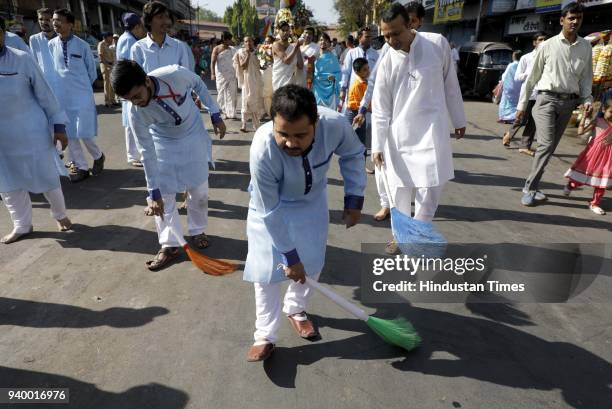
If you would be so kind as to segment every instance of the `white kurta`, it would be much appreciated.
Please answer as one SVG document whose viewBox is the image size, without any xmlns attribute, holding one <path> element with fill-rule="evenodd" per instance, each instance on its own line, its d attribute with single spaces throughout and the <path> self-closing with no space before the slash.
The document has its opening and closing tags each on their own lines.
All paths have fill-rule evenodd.
<svg viewBox="0 0 612 409">
<path fill-rule="evenodd" d="M 204 126 L 200 112 L 192 100 L 191 95 L 192 91 L 196 93 L 214 120 L 220 120 L 219 108 L 210 95 L 206 86 L 196 74 L 179 65 L 171 65 L 155 70 L 149 74 L 155 85 L 155 92 L 147 107 L 139 107 L 132 104 L 129 117 L 131 129 L 139 143 L 139 150 L 142 156 L 147 186 L 150 191 L 158 189 L 162 195 L 183 192 L 187 189 L 198 187 L 207 181 L 209 156 L 207 147 L 211 144 L 210 138 Z"/>
<path fill-rule="evenodd" d="M 244 273 L 245 281 L 264 283 L 277 282 L 286 279 L 282 269 L 277 268 L 279 263 L 294 264 L 296 257 L 303 262 L 307 275 L 317 275 L 323 268 L 329 221 L 327 198 L 327 174 L 333 154 L 338 155 L 341 172 L 344 180 L 345 207 L 361 209 L 366 182 L 364 149 L 351 126 L 343 115 L 326 108 L 319 107 L 319 119 L 312 148 L 305 156 L 292 157 L 278 147 L 273 134 L 273 125 L 271 121 L 260 127 L 255 134 L 250 151 L 250 167 L 251 179 L 249 190 L 251 197 L 247 219 L 248 252 Z"/>
<path fill-rule="evenodd" d="M 130 31 L 126 30 L 119 38 L 117 42 L 116 51 L 116 57 L 117 61 L 123 60 L 127 60 L 131 59 L 131 48 L 138 40 Z M 128 128 L 129 124 L 128 115 L 130 107 L 130 102 L 122 99 L 122 124 L 124 128 Z"/>
<path fill-rule="evenodd" d="M 220 108 L 226 116 L 234 118 L 236 116 L 237 98 L 237 79 L 234 67 L 233 58 L 236 51 L 231 47 L 217 54 L 215 70 L 217 92 L 218 94 L 217 101 Z"/>
<path fill-rule="evenodd" d="M 251 52 L 250 59 L 248 56 L 249 50 L 243 49 L 238 54 L 239 61 L 238 68 L 238 76 L 242 78 L 242 107 L 241 107 L 243 115 L 247 113 L 252 113 L 259 117 L 263 111 L 263 87 L 264 89 L 263 79 L 259 67 L 259 63 L 255 52 Z M 247 58 L 249 58 L 248 68 L 242 70 L 241 63 L 245 62 Z"/>
<path fill-rule="evenodd" d="M 48 42 L 57 76 L 57 83 L 50 84 L 61 106 L 65 111 L 68 117 L 67 132 L 68 137 L 72 139 L 85 139 L 94 138 L 97 134 L 97 115 L 92 85 L 98 76 L 92 52 L 88 43 L 72 34 L 64 45 L 59 35 Z"/>
<path fill-rule="evenodd" d="M 275 56 L 274 55 L 274 59 L 272 69 L 272 78 L 273 90 L 276 90 L 282 87 L 291 83 L 295 83 L 295 78 L 297 62 L 297 56 L 292 59 L 288 65 L 280 59 Z M 287 48 L 285 52 L 286 56 L 287 55 L 291 54 L 295 45 L 291 43 Z"/>
<path fill-rule="evenodd" d="M 296 72 L 296 83 L 303 86 L 307 85 L 308 62 L 312 57 L 313 71 L 314 73 L 314 61 L 319 57 L 320 53 L 320 46 L 317 44 L 312 42 L 307 45 L 300 46 L 302 57 L 304 64 L 303 69 Z"/>
<path fill-rule="evenodd" d="M 0 192 L 23 190 L 35 193 L 47 192 L 60 187 L 59 176 L 55 161 L 57 154 L 52 142 L 51 125 L 65 125 L 66 117 L 39 68 L 29 53 L 4 46 L 0 54 L 0 104 L 2 111 L 0 118 Z"/>
<path fill-rule="evenodd" d="M 191 63 L 190 51 L 185 43 L 170 36 L 166 35 L 161 47 L 147 35 L 143 39 L 139 40 L 132 46 L 130 51 L 131 59 L 135 61 L 142 66 L 146 73 L 150 73 L 154 70 L 162 67 L 176 64 L 184 67 L 193 72 L 195 67 Z"/>
<path fill-rule="evenodd" d="M 391 185 L 397 187 L 427 187 L 440 186 L 454 177 L 453 161 L 450 134 L 449 114 L 454 128 L 466 127 L 466 121 L 462 98 L 448 42 L 442 35 L 430 33 L 416 33 L 409 53 L 392 49 L 385 55 L 378 68 L 372 104 L 373 108 L 372 119 L 373 123 L 372 152 L 383 152 Z"/>
</svg>

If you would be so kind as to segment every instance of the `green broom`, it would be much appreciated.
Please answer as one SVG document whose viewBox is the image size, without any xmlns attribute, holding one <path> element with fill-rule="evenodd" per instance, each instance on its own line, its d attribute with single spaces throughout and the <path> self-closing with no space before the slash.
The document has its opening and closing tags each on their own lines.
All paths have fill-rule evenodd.
<svg viewBox="0 0 612 409">
<path fill-rule="evenodd" d="M 362 320 L 378 335 L 385 341 L 390 344 L 395 345 L 409 351 L 417 347 L 422 340 L 410 322 L 403 318 L 399 318 L 392 320 L 387 320 L 367 315 L 363 310 L 359 308 L 324 286 L 317 282 L 307 277 L 306 283 L 317 290 L 332 301 L 345 310 Z"/>
</svg>

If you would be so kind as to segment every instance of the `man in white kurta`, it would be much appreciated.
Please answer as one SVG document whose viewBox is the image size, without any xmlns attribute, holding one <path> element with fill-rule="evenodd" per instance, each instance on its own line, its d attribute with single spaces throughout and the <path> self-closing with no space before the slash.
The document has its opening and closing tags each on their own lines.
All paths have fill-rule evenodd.
<svg viewBox="0 0 612 409">
<path fill-rule="evenodd" d="M 211 79 L 216 81 L 217 92 L 218 94 L 217 101 L 220 108 L 226 117 L 232 119 L 236 119 L 237 97 L 237 88 L 238 84 L 233 62 L 235 50 L 231 45 L 232 35 L 228 32 L 224 32 L 222 36 L 222 43 L 213 49 L 211 57 Z"/>
<path fill-rule="evenodd" d="M 303 70 L 303 62 L 299 48 L 303 40 L 299 39 L 296 43 L 290 44 L 289 39 L 291 35 L 291 28 L 287 22 L 282 22 L 279 28 L 280 39 L 273 44 L 272 48 L 273 56 L 272 79 L 273 90 L 275 91 L 285 85 L 297 83 L 296 74 L 296 70 Z"/>
<path fill-rule="evenodd" d="M 364 149 L 345 117 L 327 108 L 317 107 L 314 95 L 304 87 L 289 85 L 275 91 L 272 104 L 272 120 L 257 130 L 250 149 L 250 167 L 251 179 L 249 190 L 251 196 L 247 221 L 248 252 L 243 279 L 254 283 L 255 291 L 256 315 L 254 342 L 247 355 L 247 361 L 259 361 L 267 359 L 274 349 L 281 320 L 280 283 L 288 278 L 294 280 L 286 292 L 282 309 L 300 337 L 311 338 L 318 334 L 305 313 L 312 290 L 305 282 L 305 277 L 316 280 L 323 267 L 328 233 L 329 217 L 327 198 L 327 174 L 333 154 L 338 155 L 340 168 L 344 181 L 344 217 L 347 227 L 355 225 L 360 218 L 366 181 L 364 166 Z"/>
<path fill-rule="evenodd" d="M 166 66 L 153 71 L 147 75 L 135 61 L 119 61 L 112 73 L 112 84 L 118 95 L 132 102 L 129 115 L 130 126 L 137 140 L 143 161 L 149 197 L 149 214 L 155 215 L 156 226 L 161 248 L 156 257 L 146 263 L 149 269 L 156 270 L 164 267 L 178 255 L 179 243 L 173 232 L 181 236 L 182 230 L 175 199 L 176 193 L 185 191 L 188 217 L 188 232 L 198 248 L 206 248 L 209 244 L 205 231 L 208 220 L 208 149 L 210 138 L 204 126 L 200 112 L 192 100 L 191 95 L 194 91 L 210 113 L 215 132 L 220 132 L 221 139 L 225 133 L 225 126 L 220 116 L 219 109 L 199 76 L 185 68 L 177 65 Z"/>
<path fill-rule="evenodd" d="M 133 13 L 125 13 L 122 18 L 125 31 L 118 39 L 116 47 L 116 51 L 117 61 L 131 59 L 131 48 L 136 42 L 144 37 L 146 33 L 140 17 Z M 122 124 L 125 130 L 125 139 L 126 145 L 127 161 L 131 166 L 138 167 L 142 167 L 141 159 L 136 144 L 134 136 L 131 131 L 128 120 L 129 105 L 128 101 L 122 100 Z"/>
<path fill-rule="evenodd" d="M 373 133 L 372 144 L 373 159 L 377 166 L 385 166 L 394 203 L 399 211 L 411 216 L 411 193 L 416 192 L 414 218 L 423 221 L 432 221 L 445 183 L 454 177 L 451 141 L 449 137 L 449 115 L 458 139 L 464 135 L 466 123 L 462 98 L 448 43 L 444 37 L 438 34 L 417 32 L 411 29 L 409 16 L 404 7 L 396 3 L 383 14 L 382 30 L 391 48 L 380 62 L 376 78 L 372 104 Z"/>
<path fill-rule="evenodd" d="M 97 78 L 97 70 L 89 44 L 79 38 L 71 32 L 75 21 L 74 15 L 66 9 L 54 10 L 53 21 L 53 26 L 58 36 L 49 41 L 49 46 L 57 76 L 57 83 L 51 85 L 56 96 L 68 116 L 67 133 L 70 142 L 68 146 L 69 160 L 73 163 L 71 167 L 70 179 L 73 183 L 81 181 L 89 177 L 89 166 L 82 147 L 81 143 L 85 146 L 91 156 L 94 160 L 91 172 L 95 176 L 102 172 L 104 165 L 105 157 L 95 141 L 97 134 L 97 114 L 92 85 Z"/>
<path fill-rule="evenodd" d="M 297 73 L 299 73 L 298 85 L 306 86 L 308 89 L 312 89 L 312 84 L 314 72 L 314 66 L 315 60 L 320 56 L 320 48 L 318 43 L 312 41 L 315 39 L 315 33 L 313 27 L 307 27 L 303 33 L 304 42 L 300 47 L 303 63 L 303 69 Z"/>
<path fill-rule="evenodd" d="M 5 19 L 0 18 L 0 95 L 0 104 L 2 111 L 0 118 L 0 194 L 5 205 L 9 211 L 13 224 L 11 233 L 1 238 L 0 242 L 7 244 L 18 240 L 33 231 L 32 218 L 32 206 L 29 193 L 43 193 L 50 205 L 52 217 L 56 219 L 60 230 L 67 230 L 72 226 L 67 216 L 56 163 L 55 142 L 60 141 L 64 149 L 68 141 L 65 132 L 66 117 L 39 68 L 29 53 L 4 46 Z"/>
<path fill-rule="evenodd" d="M 371 68 L 375 67 L 378 60 L 378 52 L 371 47 L 371 33 L 369 28 L 362 28 L 359 33 L 359 42 L 358 46 L 348 50 L 342 64 L 342 77 L 340 83 L 340 101 L 345 105 L 348 92 L 357 76 L 353 69 L 353 62 L 358 58 L 365 58 Z"/>
<path fill-rule="evenodd" d="M 254 43 L 252 37 L 248 36 L 244 38 L 244 48 L 237 54 L 238 60 L 238 78 L 241 79 L 240 84 L 242 91 L 242 103 L 241 110 L 242 126 L 240 130 L 247 133 L 247 122 L 250 118 L 256 130 L 259 126 L 259 119 L 263 112 L 263 87 L 264 89 L 263 79 L 260 71 Z"/>
</svg>

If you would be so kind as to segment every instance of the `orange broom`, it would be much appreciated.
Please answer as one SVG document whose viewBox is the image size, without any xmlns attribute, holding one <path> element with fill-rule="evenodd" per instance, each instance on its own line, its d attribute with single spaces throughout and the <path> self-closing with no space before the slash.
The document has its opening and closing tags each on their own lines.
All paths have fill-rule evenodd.
<svg viewBox="0 0 612 409">
<path fill-rule="evenodd" d="M 183 247 L 193 264 L 202 271 L 210 275 L 221 276 L 232 273 L 236 270 L 236 266 L 234 264 L 206 256 L 192 248 L 189 245 L 182 236 L 177 233 L 170 223 L 168 223 L 168 227 L 179 243 L 181 247 Z"/>
</svg>

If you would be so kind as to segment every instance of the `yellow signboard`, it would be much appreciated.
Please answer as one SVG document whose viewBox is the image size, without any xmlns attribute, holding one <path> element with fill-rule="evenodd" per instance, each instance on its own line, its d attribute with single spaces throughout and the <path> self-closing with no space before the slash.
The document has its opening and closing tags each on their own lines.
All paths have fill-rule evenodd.
<svg viewBox="0 0 612 409">
<path fill-rule="evenodd" d="M 435 0 L 434 17 L 434 24 L 438 24 L 453 21 L 458 21 L 462 19 L 463 15 L 463 10 L 464 0 Z"/>
<path fill-rule="evenodd" d="M 556 11 L 560 10 L 561 6 L 562 0 L 536 0 L 536 13 L 540 13 L 547 12 Z"/>
</svg>

